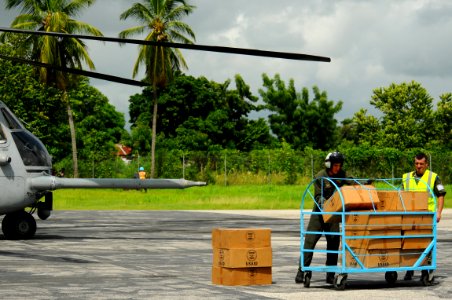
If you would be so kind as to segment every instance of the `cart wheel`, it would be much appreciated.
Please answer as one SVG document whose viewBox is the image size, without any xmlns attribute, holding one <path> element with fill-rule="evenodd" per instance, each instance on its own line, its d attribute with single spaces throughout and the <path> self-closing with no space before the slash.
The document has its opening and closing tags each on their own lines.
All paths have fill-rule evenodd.
<svg viewBox="0 0 452 300">
<path fill-rule="evenodd" d="M 397 280 L 398 275 L 397 272 L 393 271 L 389 271 L 385 273 L 385 278 L 388 284 L 393 285 Z"/>
<path fill-rule="evenodd" d="M 346 283 L 347 279 L 347 274 L 337 274 L 335 277 L 334 281 L 334 285 L 335 289 L 340 290 L 345 290 Z"/>
<path fill-rule="evenodd" d="M 312 275 L 312 271 L 307 271 L 305 272 L 304 283 L 304 287 L 309 288 L 310 286 L 310 282 Z"/>
<path fill-rule="evenodd" d="M 433 284 L 434 280 L 433 270 L 431 271 L 423 270 L 421 274 L 421 282 L 422 282 L 424 286 L 431 286 Z"/>
</svg>

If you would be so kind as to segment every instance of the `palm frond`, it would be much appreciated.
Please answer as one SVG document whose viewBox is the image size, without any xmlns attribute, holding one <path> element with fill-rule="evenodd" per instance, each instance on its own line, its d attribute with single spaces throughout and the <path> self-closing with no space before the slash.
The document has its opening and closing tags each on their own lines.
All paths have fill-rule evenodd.
<svg viewBox="0 0 452 300">
<path fill-rule="evenodd" d="M 121 14 L 120 18 L 124 20 L 130 18 L 134 19 L 141 23 L 141 26 L 132 27 L 121 32 L 119 36 L 123 38 L 136 34 L 142 34 L 146 29 L 150 29 L 145 38 L 146 41 L 173 42 L 177 41 L 188 44 L 193 44 L 195 34 L 187 24 L 183 23 L 180 19 L 193 11 L 194 6 L 188 5 L 186 1 L 180 0 L 144 0 L 140 3 L 136 3 L 130 8 Z M 138 57 L 133 70 L 134 77 L 138 74 L 141 64 L 146 65 L 146 76 L 158 86 L 166 84 L 171 78 L 174 71 L 178 71 L 181 66 L 187 69 L 187 65 L 180 51 L 170 48 L 166 48 L 158 46 L 142 45 L 141 44 Z"/>
<path fill-rule="evenodd" d="M 119 33 L 119 37 L 122 38 L 127 38 L 133 35 L 142 34 L 146 28 L 146 25 L 139 25 L 141 26 L 136 26 L 122 31 Z"/>
</svg>

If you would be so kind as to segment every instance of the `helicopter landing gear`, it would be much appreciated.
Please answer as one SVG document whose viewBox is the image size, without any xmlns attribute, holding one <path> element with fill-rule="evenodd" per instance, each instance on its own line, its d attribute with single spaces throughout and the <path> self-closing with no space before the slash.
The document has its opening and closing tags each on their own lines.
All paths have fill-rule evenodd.
<svg viewBox="0 0 452 300">
<path fill-rule="evenodd" d="M 24 211 L 19 211 L 12 213 L 6 214 L 2 222 L 2 230 L 4 235 L 6 239 L 13 240 L 25 239 L 29 239 L 33 237 L 36 231 L 36 222 L 34 218 L 31 214 Z"/>
<path fill-rule="evenodd" d="M 42 220 L 46 220 L 51 214 L 51 212 L 53 208 L 53 195 L 51 192 L 47 192 L 45 195 L 45 201 L 43 202 L 38 202 L 36 206 L 37 212 L 38 217 Z"/>
</svg>

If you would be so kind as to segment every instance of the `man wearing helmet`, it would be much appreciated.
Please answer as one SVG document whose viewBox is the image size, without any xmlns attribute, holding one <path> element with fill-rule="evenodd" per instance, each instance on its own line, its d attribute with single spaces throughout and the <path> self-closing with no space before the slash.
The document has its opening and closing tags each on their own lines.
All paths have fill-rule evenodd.
<svg viewBox="0 0 452 300">
<path fill-rule="evenodd" d="M 346 172 L 342 169 L 344 161 L 344 156 L 339 152 L 332 152 L 327 155 L 325 159 L 325 169 L 316 174 L 314 185 L 315 189 L 314 194 L 315 203 L 314 204 L 313 212 L 319 212 L 322 206 L 324 201 L 332 196 L 337 188 L 330 182 L 332 181 L 339 187 L 347 184 L 351 185 L 357 183 L 347 176 Z M 322 214 L 311 214 L 307 229 L 307 231 L 324 232 L 339 232 L 339 223 L 324 223 Z M 339 251 L 340 235 L 325 234 L 328 251 Z M 304 242 L 304 249 L 313 250 L 316 244 L 320 238 L 322 234 L 306 234 Z M 338 253 L 327 253 L 326 258 L 326 266 L 337 266 L 338 257 Z M 301 266 L 301 259 L 300 257 L 298 271 L 295 280 L 296 283 L 303 283 L 305 275 Z M 314 252 L 304 252 L 303 259 L 305 267 L 310 266 Z M 335 273 L 331 272 L 327 272 L 326 277 L 326 282 L 330 284 L 334 284 L 334 279 Z"/>
</svg>

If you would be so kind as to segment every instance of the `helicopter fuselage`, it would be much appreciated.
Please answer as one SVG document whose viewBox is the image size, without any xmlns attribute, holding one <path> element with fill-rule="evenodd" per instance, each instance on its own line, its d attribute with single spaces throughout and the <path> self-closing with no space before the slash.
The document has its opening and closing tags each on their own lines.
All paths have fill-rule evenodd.
<svg viewBox="0 0 452 300">
<path fill-rule="evenodd" d="M 31 190 L 29 186 L 29 179 L 35 177 L 51 175 L 51 158 L 44 145 L 39 139 L 26 129 L 10 110 L 6 106 L 3 102 L 0 102 L 0 185 L 1 189 L 0 198 L 0 214 L 4 214 L 16 211 L 32 205 L 43 196 L 43 193 Z"/>
</svg>

